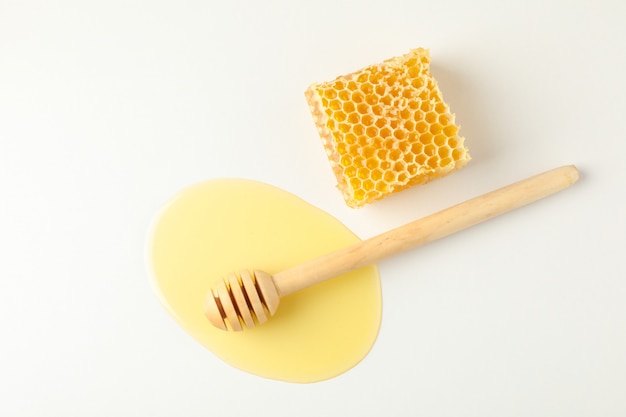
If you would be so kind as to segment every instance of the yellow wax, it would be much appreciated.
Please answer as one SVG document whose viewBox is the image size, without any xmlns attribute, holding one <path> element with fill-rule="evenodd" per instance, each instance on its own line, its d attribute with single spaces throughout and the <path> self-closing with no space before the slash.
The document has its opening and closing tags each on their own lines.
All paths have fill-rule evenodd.
<svg viewBox="0 0 626 417">
<path fill-rule="evenodd" d="M 164 207 L 155 220 L 149 239 L 148 253 L 154 288 L 162 304 L 171 315 L 191 336 L 221 359 L 238 369 L 267 378 L 300 383 L 316 382 L 334 377 L 350 369 L 365 357 L 375 341 L 381 321 L 381 295 L 379 275 L 375 265 L 369 266 L 284 297 L 276 314 L 260 326 L 240 332 L 227 332 L 213 327 L 203 314 L 203 300 L 210 288 L 227 274 L 245 269 L 260 269 L 272 274 L 360 240 L 335 218 L 290 193 L 260 182 L 238 179 L 218 179 L 191 186 L 173 197 Z"/>
</svg>

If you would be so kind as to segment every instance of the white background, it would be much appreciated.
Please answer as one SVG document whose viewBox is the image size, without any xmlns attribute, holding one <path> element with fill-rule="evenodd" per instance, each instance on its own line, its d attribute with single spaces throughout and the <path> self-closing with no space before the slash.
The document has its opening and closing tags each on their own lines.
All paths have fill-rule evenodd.
<svg viewBox="0 0 626 417">
<path fill-rule="evenodd" d="M 626 3 L 618 0 L 574 1 L 403 1 L 359 2 L 320 1 L 14 1 L 0 0 L 0 416 L 220 415 L 331 416 L 349 415 L 502 416 L 626 416 L 626 183 L 624 117 L 626 110 Z M 334 379 L 308 386 L 262 379 L 228 367 L 185 334 L 163 310 L 152 293 L 144 262 L 145 236 L 153 215 L 167 198 L 185 186 L 210 178 L 241 177 L 264 181 L 287 190 L 329 212 L 365 238 L 514 181 L 571 162 L 581 169 L 581 181 L 561 194 L 380 264 L 385 311 L 379 338 L 370 355 L 354 369 Z M 340 198 L 302 93 L 307 87 L 420 46 L 431 48 L 432 70 L 461 127 L 474 160 L 459 173 L 359 210 L 348 209 Z"/>
</svg>

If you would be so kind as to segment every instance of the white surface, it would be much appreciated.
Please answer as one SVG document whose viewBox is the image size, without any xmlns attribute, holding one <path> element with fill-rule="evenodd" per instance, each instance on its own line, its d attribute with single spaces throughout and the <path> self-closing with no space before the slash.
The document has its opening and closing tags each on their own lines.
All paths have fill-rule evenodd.
<svg viewBox="0 0 626 417">
<path fill-rule="evenodd" d="M 624 118 L 626 111 L 626 3 L 616 0 L 499 2 L 495 1 L 275 2 L 138 1 L 0 1 L 0 331 L 0 416 L 218 415 L 335 416 L 345 415 L 505 416 L 626 416 L 626 184 Z M 292 192 L 333 214 L 364 238 L 500 186 L 553 167 L 577 163 L 583 176 L 575 187 L 541 202 L 381 264 L 385 305 L 383 326 L 373 351 L 359 366 L 338 378 L 312 385 L 295 385 L 261 379 L 230 368 L 193 341 L 167 315 L 154 298 L 143 264 L 144 237 L 150 221 L 164 200 L 186 185 L 215 177 L 244 177 L 268 182 Z M 329 79 L 419 46 L 431 48 L 433 71 L 462 128 L 474 161 L 452 176 L 356 211 L 343 206 L 302 94 L 310 82 Z"/>
</svg>

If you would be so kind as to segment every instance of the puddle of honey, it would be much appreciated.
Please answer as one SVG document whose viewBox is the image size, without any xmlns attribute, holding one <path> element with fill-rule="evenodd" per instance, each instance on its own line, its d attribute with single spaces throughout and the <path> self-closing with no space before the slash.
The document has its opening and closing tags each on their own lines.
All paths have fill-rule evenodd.
<svg viewBox="0 0 626 417">
<path fill-rule="evenodd" d="M 228 273 L 246 269 L 260 269 L 271 274 L 342 247 L 358 242 L 359 238 L 333 217 L 290 193 L 260 182 L 240 179 L 219 179 L 198 184 L 181 191 L 164 206 L 152 226 L 148 243 L 148 262 L 154 288 L 163 306 L 184 330 L 214 354 L 236 368 L 266 378 L 299 383 L 317 382 L 337 376 L 353 367 L 366 356 L 375 341 L 380 326 L 382 306 L 379 275 L 375 265 L 369 266 L 284 297 L 281 301 L 277 313 L 264 324 L 241 332 L 226 332 L 213 327 L 205 317 L 202 308 L 205 295 L 214 284 Z"/>
</svg>

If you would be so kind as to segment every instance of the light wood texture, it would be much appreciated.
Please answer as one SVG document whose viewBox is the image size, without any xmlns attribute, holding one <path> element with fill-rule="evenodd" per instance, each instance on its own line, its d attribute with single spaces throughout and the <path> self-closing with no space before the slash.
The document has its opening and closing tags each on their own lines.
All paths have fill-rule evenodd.
<svg viewBox="0 0 626 417">
<path fill-rule="evenodd" d="M 569 165 L 551 170 L 466 201 L 426 217 L 355 244 L 277 273 L 272 276 L 262 271 L 255 271 L 254 295 L 250 293 L 249 273 L 242 270 L 242 282 L 237 281 L 230 276 L 228 288 L 237 287 L 229 292 L 226 285 L 219 284 L 205 299 L 205 314 L 215 326 L 222 329 L 239 330 L 243 328 L 242 323 L 249 327 L 251 322 L 262 323 L 277 310 L 279 298 L 345 273 L 377 262 L 394 255 L 420 246 L 444 237 L 512 210 L 536 201 L 566 188 L 578 180 L 579 174 L 575 166 Z M 260 300 L 266 310 L 259 310 L 258 302 L 251 300 Z M 250 311 L 253 317 L 252 321 L 248 318 Z"/>
</svg>

